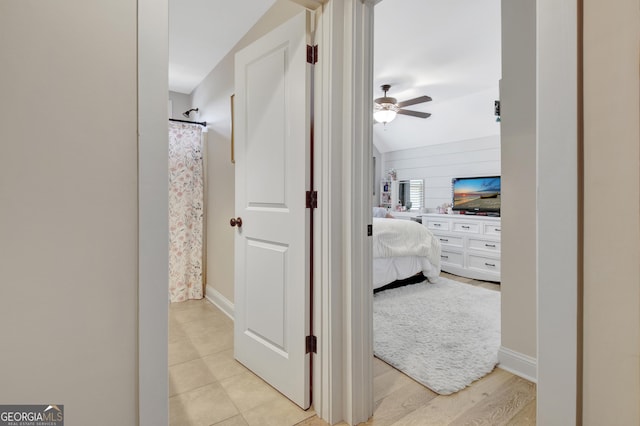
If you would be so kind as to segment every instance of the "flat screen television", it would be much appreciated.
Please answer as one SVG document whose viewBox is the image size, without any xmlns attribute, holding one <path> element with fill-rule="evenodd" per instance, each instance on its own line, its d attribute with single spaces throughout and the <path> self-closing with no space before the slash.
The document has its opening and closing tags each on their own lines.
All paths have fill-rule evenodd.
<svg viewBox="0 0 640 426">
<path fill-rule="evenodd" d="M 500 176 L 488 176 L 486 177 L 472 177 L 456 178 L 452 179 L 453 195 L 453 203 L 452 210 L 472 214 L 483 214 L 500 215 L 501 193 L 501 180 Z"/>
</svg>

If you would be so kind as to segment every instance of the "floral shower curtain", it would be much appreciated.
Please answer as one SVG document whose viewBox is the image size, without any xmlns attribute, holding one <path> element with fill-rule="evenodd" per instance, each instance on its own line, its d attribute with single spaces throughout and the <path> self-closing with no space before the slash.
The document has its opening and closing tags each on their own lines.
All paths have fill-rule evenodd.
<svg viewBox="0 0 640 426">
<path fill-rule="evenodd" d="M 171 302 L 180 302 L 189 299 L 201 299 L 203 295 L 203 276 L 202 272 L 203 242 L 203 214 L 204 190 L 202 148 L 202 129 L 200 125 L 174 122 L 169 122 L 169 290 Z"/>
</svg>

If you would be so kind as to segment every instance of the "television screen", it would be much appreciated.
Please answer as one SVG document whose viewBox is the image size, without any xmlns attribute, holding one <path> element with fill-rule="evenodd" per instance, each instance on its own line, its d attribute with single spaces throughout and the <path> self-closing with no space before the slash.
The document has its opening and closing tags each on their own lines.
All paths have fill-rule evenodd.
<svg viewBox="0 0 640 426">
<path fill-rule="evenodd" d="M 488 177 L 453 178 L 452 182 L 453 190 L 453 210 L 469 212 L 471 213 L 476 212 L 499 213 L 501 200 L 501 185 L 500 176 L 492 176 Z"/>
</svg>

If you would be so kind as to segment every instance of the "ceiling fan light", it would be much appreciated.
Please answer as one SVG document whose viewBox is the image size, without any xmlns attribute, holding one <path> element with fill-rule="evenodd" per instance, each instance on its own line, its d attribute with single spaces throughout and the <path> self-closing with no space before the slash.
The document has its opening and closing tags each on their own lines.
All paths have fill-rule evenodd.
<svg viewBox="0 0 640 426">
<path fill-rule="evenodd" d="M 374 118 L 377 122 L 386 124 L 387 123 L 391 122 L 396 116 L 396 112 L 389 110 L 381 110 L 374 112 Z"/>
<path fill-rule="evenodd" d="M 376 104 L 374 114 L 374 118 L 377 122 L 386 124 L 394 120 L 397 114 L 398 109 L 397 105 L 389 103 L 383 103 L 381 104 Z"/>
</svg>

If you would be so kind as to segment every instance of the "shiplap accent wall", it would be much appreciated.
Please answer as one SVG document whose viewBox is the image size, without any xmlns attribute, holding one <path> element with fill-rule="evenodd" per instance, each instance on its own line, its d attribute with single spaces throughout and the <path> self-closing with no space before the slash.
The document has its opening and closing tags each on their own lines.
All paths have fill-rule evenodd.
<svg viewBox="0 0 640 426">
<path fill-rule="evenodd" d="M 500 146 L 500 135 L 495 135 L 486 137 L 404 150 L 388 152 L 383 154 L 382 175 L 386 175 L 387 170 L 396 169 L 398 180 L 415 179 L 424 179 L 425 207 L 432 210 L 445 203 L 451 203 L 452 198 L 451 187 L 451 180 L 455 177 L 487 176 L 500 175 L 501 169 Z"/>
</svg>

